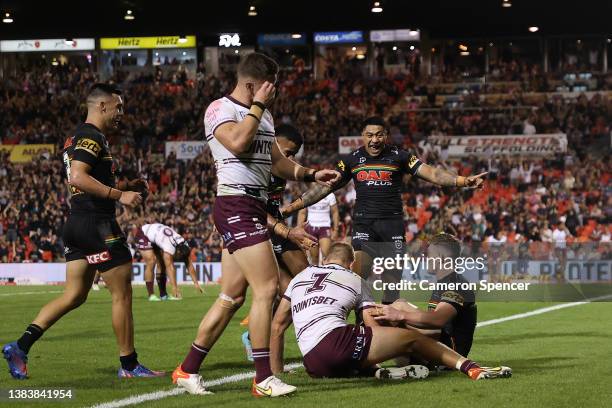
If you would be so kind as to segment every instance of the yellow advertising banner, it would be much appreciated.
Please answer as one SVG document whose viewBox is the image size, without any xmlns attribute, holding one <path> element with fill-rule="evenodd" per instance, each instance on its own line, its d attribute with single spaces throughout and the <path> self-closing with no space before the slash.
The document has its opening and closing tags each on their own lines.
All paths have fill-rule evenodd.
<svg viewBox="0 0 612 408">
<path fill-rule="evenodd" d="M 100 48 L 104 50 L 125 49 L 146 49 L 169 48 L 192 48 L 196 47 L 196 36 L 185 36 L 181 38 L 180 36 L 157 36 L 155 37 L 129 37 L 107 38 L 100 38 Z"/>
<path fill-rule="evenodd" d="M 14 163 L 22 163 L 29 162 L 46 152 L 52 155 L 55 153 L 55 145 L 51 144 L 26 144 L 24 145 L 0 145 L 0 152 L 10 152 L 9 160 Z"/>
</svg>

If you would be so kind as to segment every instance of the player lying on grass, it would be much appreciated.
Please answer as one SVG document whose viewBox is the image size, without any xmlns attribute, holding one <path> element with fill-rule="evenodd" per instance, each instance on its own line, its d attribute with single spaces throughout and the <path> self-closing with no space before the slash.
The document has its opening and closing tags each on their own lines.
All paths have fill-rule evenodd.
<svg viewBox="0 0 612 408">
<path fill-rule="evenodd" d="M 311 377 L 343 377 L 376 373 L 376 364 L 408 354 L 415 354 L 428 361 L 435 362 L 460 371 L 474 380 L 511 376 L 512 370 L 508 367 L 482 367 L 473 361 L 461 356 L 446 346 L 412 329 L 379 326 L 375 319 L 376 314 L 373 300 L 364 280 L 350 270 L 354 260 L 354 252 L 350 245 L 334 242 L 322 267 L 309 266 L 292 280 L 279 306 L 272 323 L 271 340 L 271 367 L 274 373 L 283 372 L 282 348 L 284 332 L 293 320 L 299 348 L 304 358 L 304 366 Z M 348 323 L 346 319 L 351 309 L 362 315 L 366 326 L 356 326 Z"/>
<path fill-rule="evenodd" d="M 374 318 L 378 322 L 414 328 L 436 330 L 435 337 L 442 343 L 451 348 L 462 356 L 467 357 L 471 348 L 477 321 L 477 310 L 474 291 L 469 290 L 437 290 L 432 293 L 428 306 L 428 311 L 423 311 L 406 301 L 401 299 L 390 305 L 379 305 L 380 314 Z M 457 238 L 449 234 L 442 233 L 434 236 L 429 242 L 427 253 L 428 258 L 435 259 L 458 258 L 461 252 L 461 245 Z M 438 282 L 442 283 L 449 282 L 468 282 L 461 274 L 457 274 L 453 269 L 445 268 L 440 264 L 440 268 L 434 271 Z"/>
<path fill-rule="evenodd" d="M 197 275 L 190 257 L 191 249 L 183 237 L 170 227 L 160 223 L 148 223 L 139 228 L 136 237 L 136 246 L 145 261 L 145 281 L 150 301 L 171 300 L 181 300 L 181 294 L 177 284 L 176 270 L 173 262 L 183 262 L 196 288 L 202 293 L 203 291 L 199 284 Z M 160 298 L 155 295 L 153 289 L 153 273 L 157 263 L 157 280 L 160 292 Z M 166 291 L 166 280 L 168 276 L 172 289 L 172 295 L 168 295 Z"/>
</svg>

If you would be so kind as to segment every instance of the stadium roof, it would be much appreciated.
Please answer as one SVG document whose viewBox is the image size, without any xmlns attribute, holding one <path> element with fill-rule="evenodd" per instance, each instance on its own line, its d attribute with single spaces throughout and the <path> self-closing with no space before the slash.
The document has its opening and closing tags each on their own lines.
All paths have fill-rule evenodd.
<svg viewBox="0 0 612 408">
<path fill-rule="evenodd" d="M 496 37 L 526 35 L 529 26 L 540 26 L 539 35 L 561 35 L 612 34 L 609 18 L 612 14 L 612 2 L 603 0 L 561 1 L 539 0 L 505 0 L 512 3 L 512 7 L 502 7 L 503 0 L 382 0 L 383 13 L 371 13 L 373 2 L 368 0 L 263 0 L 197 1 L 175 0 L 170 1 L 122 0 L 99 1 L 67 0 L 44 1 L 36 0 L 0 0 L 0 13 L 10 12 L 15 21 L 11 24 L 0 24 L 0 37 L 5 39 L 86 36 L 95 37 L 119 35 L 155 35 L 183 33 L 208 34 L 231 31 L 253 34 L 269 32 L 279 32 L 405 28 L 419 28 L 429 31 L 433 37 Z M 258 14 L 255 18 L 246 16 L 250 5 L 255 5 Z M 127 9 L 133 10 L 134 20 L 127 22 L 124 18 Z"/>
</svg>

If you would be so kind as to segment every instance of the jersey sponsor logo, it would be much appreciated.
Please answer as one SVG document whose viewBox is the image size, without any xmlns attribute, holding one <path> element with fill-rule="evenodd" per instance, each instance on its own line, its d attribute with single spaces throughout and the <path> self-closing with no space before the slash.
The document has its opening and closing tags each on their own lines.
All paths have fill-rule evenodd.
<svg viewBox="0 0 612 408">
<path fill-rule="evenodd" d="M 412 155 L 411 155 L 408 162 L 408 165 L 410 169 L 414 168 L 414 167 L 418 162 L 418 158 L 416 156 Z"/>
<path fill-rule="evenodd" d="M 305 293 L 306 295 L 310 294 L 314 292 L 322 291 L 327 287 L 323 283 L 326 278 L 331 274 L 329 273 L 314 273 L 311 278 L 315 279 L 315 280 L 311 286 L 306 289 Z"/>
<path fill-rule="evenodd" d="M 272 146 L 272 141 L 260 140 L 255 140 L 251 145 L 249 152 L 251 153 L 260 154 L 264 154 L 266 155 L 271 154 Z"/>
<path fill-rule="evenodd" d="M 101 150 L 101 146 L 95 141 L 87 138 L 82 138 L 77 141 L 75 148 L 75 150 L 78 149 L 84 150 L 93 155 L 97 158 Z"/>
<path fill-rule="evenodd" d="M 365 163 L 366 159 L 366 157 L 361 157 L 359 160 L 360 165 L 361 163 Z"/>
<path fill-rule="evenodd" d="M 366 182 L 367 185 L 382 186 L 388 186 L 392 185 L 392 177 L 393 173 L 391 171 L 383 170 L 378 171 L 376 170 L 361 170 L 356 174 L 357 181 L 362 182 Z"/>
<path fill-rule="evenodd" d="M 352 239 L 355 240 L 355 239 L 368 241 L 369 239 L 369 233 L 357 232 L 353 235 Z"/>
<path fill-rule="evenodd" d="M 346 168 L 345 163 L 344 164 L 343 160 L 340 160 L 337 164 L 338 168 L 342 171 L 344 172 Z"/>
<path fill-rule="evenodd" d="M 93 264 L 97 264 L 111 260 L 112 258 L 109 251 L 107 250 L 102 252 L 86 256 L 86 261 L 87 259 L 88 264 L 92 265 Z"/>
</svg>

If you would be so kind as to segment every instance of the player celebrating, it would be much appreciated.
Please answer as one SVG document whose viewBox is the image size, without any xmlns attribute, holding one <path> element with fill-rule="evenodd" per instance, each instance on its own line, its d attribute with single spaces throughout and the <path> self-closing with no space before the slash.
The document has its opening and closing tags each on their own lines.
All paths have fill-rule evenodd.
<svg viewBox="0 0 612 408">
<path fill-rule="evenodd" d="M 274 372 L 282 372 L 282 340 L 284 331 L 293 320 L 297 340 L 307 372 L 313 377 L 341 377 L 374 372 L 377 377 L 400 377 L 388 369 L 377 369 L 376 364 L 411 353 L 417 354 L 428 361 L 437 362 L 451 368 L 455 368 L 474 380 L 512 376 L 510 367 L 482 367 L 438 342 L 414 330 L 404 328 L 379 326 L 373 318 L 376 309 L 364 280 L 350 270 L 354 257 L 353 249 L 346 243 L 333 243 L 322 267 L 310 266 L 292 280 L 281 302 L 274 318 L 271 337 L 272 365 Z M 346 318 L 351 310 L 363 315 L 366 326 L 355 326 L 347 323 Z M 403 377 L 410 375 L 404 368 Z"/>
<path fill-rule="evenodd" d="M 428 311 L 422 311 L 401 299 L 390 305 L 382 306 L 380 315 L 374 318 L 378 321 L 384 321 L 422 329 L 440 330 L 439 341 L 451 348 L 461 355 L 467 357 L 471 349 L 477 321 L 477 310 L 474 291 L 469 290 L 434 290 L 429 301 Z M 461 248 L 459 241 L 453 235 L 442 233 L 431 238 L 427 251 L 427 257 L 434 259 L 454 259 L 460 256 Z M 451 268 L 444 268 L 441 264 L 439 269 L 435 271 L 437 282 L 444 283 L 467 283 L 466 279 Z"/>
<path fill-rule="evenodd" d="M 331 170 L 315 170 L 302 167 L 284 156 L 275 140 L 273 119 L 266 107 L 273 101 L 278 70 L 276 62 L 263 54 L 251 53 L 243 58 L 238 67 L 236 86 L 230 95 L 212 102 L 205 112 L 205 133 L 215 161 L 218 180 L 217 193 L 213 214 L 216 227 L 223 239 L 221 293 L 200 324 L 196 338 L 185 360 L 173 373 L 173 381 L 193 394 L 208 394 L 198 373 L 204 359 L 244 300 L 248 285 L 252 290 L 249 329 L 256 372 L 252 388 L 252 395 L 274 397 L 294 392 L 296 388 L 286 384 L 272 374 L 269 361 L 269 339 L 273 301 L 278 289 L 278 269 L 267 227 L 266 202 L 271 173 L 285 179 L 330 184 L 337 181 L 339 174 Z"/>
<path fill-rule="evenodd" d="M 339 214 L 336 197 L 333 192 L 320 201 L 300 211 L 298 215 L 298 225 L 306 225 L 305 231 L 317 238 L 319 247 L 310 250 L 311 262 L 314 266 L 319 264 L 319 249 L 324 259 L 326 257 L 333 238 L 337 238 L 339 222 Z"/>
<path fill-rule="evenodd" d="M 384 121 L 377 117 L 371 117 L 364 122 L 362 134 L 363 146 L 338 162 L 336 168 L 341 174 L 341 179 L 331 187 L 323 186 L 316 186 L 305 192 L 301 197 L 280 211 L 286 216 L 303 208 L 308 207 L 324 198 L 331 192 L 345 186 L 351 179 L 355 182 L 356 202 L 353 215 L 353 228 L 352 245 L 356 252 L 355 271 L 366 278 L 371 270 L 371 256 L 379 255 L 380 247 L 390 243 L 396 253 L 403 253 L 403 246 L 405 242 L 405 233 L 401 195 L 402 178 L 406 174 L 414 175 L 439 186 L 478 188 L 483 185 L 485 173 L 467 177 L 459 176 L 440 168 L 433 167 L 421 162 L 415 155 L 391 145 L 387 144 L 387 132 Z M 399 297 L 399 292 L 386 292 L 382 303 L 390 304 Z M 383 279 L 399 280 L 402 272 L 398 270 L 385 275 Z"/>
<path fill-rule="evenodd" d="M 134 332 L 132 309 L 132 256 L 127 246 L 125 237 L 115 218 L 115 206 L 117 201 L 132 208 L 142 202 L 141 193 L 132 190 L 147 189 L 146 181 L 140 179 L 115 184 L 114 164 L 109 145 L 103 132 L 117 127 L 123 115 L 123 104 L 120 91 L 111 85 L 97 84 L 92 87 L 87 99 L 88 114 L 85 122 L 77 128 L 75 135 L 67 139 L 64 147 L 63 158 L 71 193 L 71 209 L 64 228 L 63 237 L 66 261 L 66 286 L 63 294 L 43 307 L 37 316 L 18 340 L 3 346 L 3 353 L 9 364 L 9 370 L 13 378 L 24 379 L 28 376 L 26 364 L 29 349 L 49 328 L 63 316 L 85 302 L 96 272 L 100 271 L 112 297 L 112 322 L 119 349 L 121 367 L 118 372 L 119 378 L 162 376 L 163 372 L 149 370 L 138 362 L 133 339 Z"/>
<path fill-rule="evenodd" d="M 140 226 L 136 235 L 136 246 L 145 261 L 145 281 L 150 301 L 171 300 L 181 300 L 181 295 L 177 283 L 176 270 L 174 266 L 174 261 L 183 262 L 194 284 L 200 293 L 204 292 L 199 284 L 195 269 L 190 259 L 191 249 L 183 237 L 170 227 L 160 223 L 153 223 Z M 153 288 L 153 273 L 156 263 L 158 267 L 157 280 L 160 292 L 160 297 L 155 296 Z M 168 295 L 166 291 L 166 279 L 168 275 L 172 289 L 172 295 Z"/>
</svg>

